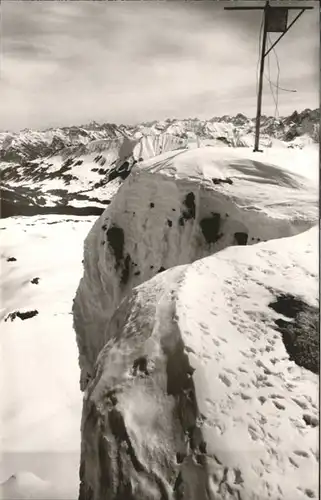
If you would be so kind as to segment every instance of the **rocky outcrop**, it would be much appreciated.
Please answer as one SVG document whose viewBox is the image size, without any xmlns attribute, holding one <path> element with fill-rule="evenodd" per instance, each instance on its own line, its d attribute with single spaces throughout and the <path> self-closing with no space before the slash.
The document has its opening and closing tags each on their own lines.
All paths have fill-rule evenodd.
<svg viewBox="0 0 321 500">
<path fill-rule="evenodd" d="M 317 498 L 318 484 L 318 376 L 312 365 L 301 364 L 299 352 L 309 361 L 320 348 L 317 324 L 318 308 L 317 227 L 301 235 L 246 247 L 235 246 L 193 263 L 168 270 L 137 287 L 122 301 L 110 321 L 104 324 L 105 344 L 98 357 L 92 379 L 85 391 L 82 421 L 82 439 L 79 500 L 178 500 L 302 499 Z M 92 336 L 102 333 L 103 325 L 92 315 Z M 292 328 L 292 352 L 283 332 Z M 299 337 L 293 328 L 296 324 L 301 324 Z M 90 272 L 97 274 L 103 264 L 99 259 L 97 269 Z M 93 291 L 98 282 L 91 281 Z M 315 346 L 308 352 L 306 344 Z M 93 307 L 91 300 L 87 307 Z"/>
</svg>

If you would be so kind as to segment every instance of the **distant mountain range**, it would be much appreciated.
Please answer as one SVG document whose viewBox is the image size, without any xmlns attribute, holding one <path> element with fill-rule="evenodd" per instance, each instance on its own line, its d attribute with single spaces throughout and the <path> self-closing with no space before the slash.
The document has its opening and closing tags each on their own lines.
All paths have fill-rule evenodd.
<svg viewBox="0 0 321 500">
<path fill-rule="evenodd" d="M 232 117 L 227 115 L 209 120 L 192 119 L 156 121 L 129 126 L 110 124 L 98 124 L 94 122 L 87 125 L 59 128 L 40 131 L 24 130 L 18 133 L 0 133 L 1 217 L 47 213 L 94 215 L 101 213 L 117 191 L 121 183 L 129 174 L 134 164 L 170 151 L 212 146 L 230 148 L 252 148 L 254 144 L 255 121 L 241 114 Z M 271 117 L 262 117 L 261 137 L 260 143 L 263 147 L 300 148 L 319 141 L 320 109 L 313 110 L 307 109 L 300 113 L 295 112 L 290 116 L 276 120 Z"/>
<path fill-rule="evenodd" d="M 252 147 L 254 140 L 255 121 L 240 113 L 235 116 L 226 115 L 208 120 L 192 119 L 168 119 L 164 121 L 158 121 L 146 122 L 135 125 L 99 124 L 95 122 L 85 125 L 50 129 L 42 131 L 37 131 L 26 129 L 16 133 L 6 132 L 0 132 L 0 161 L 20 164 L 24 162 L 52 155 L 60 154 L 67 157 L 79 151 L 85 152 L 89 144 L 96 140 L 96 147 L 100 150 L 97 141 L 102 141 L 101 148 L 106 147 L 104 141 L 121 140 L 125 137 L 136 139 L 146 136 L 158 136 L 169 134 L 196 145 L 206 145 L 206 141 L 215 141 L 219 144 L 234 147 Z M 319 142 L 320 110 L 306 109 L 300 113 L 296 111 L 289 116 L 276 119 L 272 117 L 262 116 L 261 123 L 262 144 L 266 147 L 272 146 L 277 141 L 281 141 L 292 147 L 301 147 L 309 142 Z"/>
</svg>

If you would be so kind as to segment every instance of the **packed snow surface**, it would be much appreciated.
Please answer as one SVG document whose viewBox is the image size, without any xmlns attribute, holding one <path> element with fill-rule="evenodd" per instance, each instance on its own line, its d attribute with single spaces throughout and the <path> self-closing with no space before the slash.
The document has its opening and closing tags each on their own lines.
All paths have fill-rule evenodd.
<svg viewBox="0 0 321 500">
<path fill-rule="evenodd" d="M 314 311 L 316 332 L 318 298 L 318 227 L 299 235 L 244 247 L 234 246 L 188 265 L 178 266 L 162 273 L 134 289 L 120 304 L 110 323 L 106 325 L 106 343 L 98 357 L 93 379 L 86 388 L 83 411 L 80 499 L 127 498 L 143 500 L 179 499 L 186 500 L 304 500 L 317 497 L 319 464 L 318 437 L 318 375 L 290 359 L 276 321 L 284 320 L 286 312 L 276 312 L 270 305 L 285 295 L 300 300 L 303 306 Z M 304 327 L 308 330 L 309 318 L 307 314 Z"/>
<path fill-rule="evenodd" d="M 0 355 L 1 405 L 0 428 L 1 441 L 0 468 L 0 483 L 8 480 L 0 489 L 0 498 L 7 500 L 17 500 L 21 498 L 56 499 L 72 500 L 77 498 L 80 428 L 81 396 L 78 383 L 77 349 L 72 328 L 72 318 L 71 309 L 72 301 L 82 269 L 82 248 L 84 238 L 95 218 L 44 216 L 33 217 L 2 219 L 0 223 L 1 247 L 1 348 Z"/>
</svg>

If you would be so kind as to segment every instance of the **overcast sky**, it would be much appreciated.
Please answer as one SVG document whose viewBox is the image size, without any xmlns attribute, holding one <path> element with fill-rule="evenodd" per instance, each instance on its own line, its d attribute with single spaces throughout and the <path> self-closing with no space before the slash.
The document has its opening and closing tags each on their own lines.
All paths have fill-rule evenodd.
<svg viewBox="0 0 321 500">
<path fill-rule="evenodd" d="M 223 11 L 224 2 L 208 1 L 118 1 L 114 2 L 82 1 L 20 1 L 4 0 L 2 4 L 2 46 L 0 92 L 0 129 L 7 130 L 83 124 L 94 120 L 98 122 L 133 123 L 154 119 L 198 117 L 203 118 L 241 112 L 250 116 L 255 116 L 256 98 L 256 79 L 261 12 Z M 317 8 L 306 12 L 276 47 L 280 63 L 280 85 L 297 93 L 279 91 L 279 114 L 289 114 L 295 109 L 316 108 L 319 104 L 319 14 Z M 274 115 L 274 106 L 268 82 L 266 80 L 262 113 Z M 275 60 L 272 52 L 270 66 L 273 82 L 277 76 Z"/>
</svg>

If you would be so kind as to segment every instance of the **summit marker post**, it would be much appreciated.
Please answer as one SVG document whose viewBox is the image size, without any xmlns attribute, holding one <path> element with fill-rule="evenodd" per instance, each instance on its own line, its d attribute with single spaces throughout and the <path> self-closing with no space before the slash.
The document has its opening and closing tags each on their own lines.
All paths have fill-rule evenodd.
<svg viewBox="0 0 321 500">
<path fill-rule="evenodd" d="M 255 135 L 254 152 L 263 152 L 259 148 L 260 129 L 262 102 L 263 81 L 264 71 L 264 66 L 265 58 L 289 30 L 304 12 L 304 11 L 313 9 L 315 7 L 299 7 L 289 6 L 285 7 L 271 6 L 268 0 L 267 0 L 264 6 L 238 6 L 224 7 L 224 10 L 242 10 L 246 11 L 253 10 L 263 10 L 263 31 L 262 46 L 260 60 L 259 83 L 258 89 L 257 102 L 256 124 Z M 267 32 L 282 33 L 266 52 L 266 49 Z M 300 10 L 299 14 L 294 19 L 288 26 L 288 10 Z"/>
</svg>

